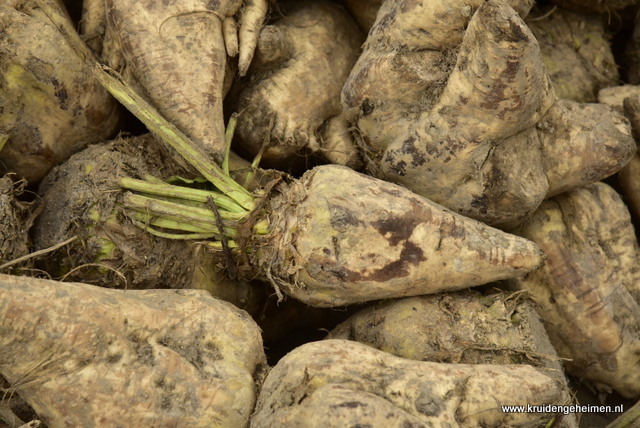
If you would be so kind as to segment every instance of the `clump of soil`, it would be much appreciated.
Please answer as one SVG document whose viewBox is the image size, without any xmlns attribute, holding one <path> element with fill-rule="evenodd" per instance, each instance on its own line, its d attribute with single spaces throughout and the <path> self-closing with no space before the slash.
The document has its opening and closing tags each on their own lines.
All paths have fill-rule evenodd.
<svg viewBox="0 0 640 428">
<path fill-rule="evenodd" d="M 42 196 L 44 207 L 34 226 L 33 237 L 36 250 L 50 247 L 74 236 L 78 238 L 70 245 L 57 250 L 37 265 L 53 276 L 109 287 L 158 288 L 184 288 L 193 270 L 191 243 L 163 239 L 144 232 L 125 216 L 118 205 L 123 193 L 117 180 L 123 177 L 141 178 L 149 174 L 165 178 L 174 175 L 186 174 L 158 144 L 151 135 L 147 135 L 126 139 L 120 138 L 104 144 L 91 146 L 70 158 L 66 163 L 54 169 L 41 183 L 38 193 Z"/>
<path fill-rule="evenodd" d="M 25 180 L 14 182 L 9 174 L 0 178 L 0 265 L 12 261 L 29 253 L 29 242 L 28 231 L 33 219 L 33 203 L 23 202 L 17 199 L 24 191 L 27 184 Z M 25 266 L 24 263 L 19 266 Z"/>
</svg>

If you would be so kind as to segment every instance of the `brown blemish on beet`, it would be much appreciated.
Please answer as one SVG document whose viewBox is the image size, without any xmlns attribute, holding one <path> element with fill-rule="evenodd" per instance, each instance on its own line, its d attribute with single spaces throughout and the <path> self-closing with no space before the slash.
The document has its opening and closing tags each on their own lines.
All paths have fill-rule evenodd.
<svg viewBox="0 0 640 428">
<path fill-rule="evenodd" d="M 374 60 L 365 64 L 357 70 L 357 72 L 349 79 L 354 81 L 350 86 L 354 88 L 358 88 L 365 84 L 369 78 L 370 70 L 378 65 Z M 366 100 L 361 100 L 359 91 L 349 90 L 351 88 L 346 87 L 342 94 L 344 103 L 350 108 L 358 107 L 362 109 L 363 105 Z"/>
<path fill-rule="evenodd" d="M 378 21 L 376 26 L 375 27 L 376 30 L 381 29 L 386 29 L 391 23 L 395 21 L 397 12 L 394 8 L 390 12 L 385 15 L 382 16 Z"/>
<path fill-rule="evenodd" d="M 329 207 L 331 225 L 333 229 L 343 232 L 349 226 L 357 226 L 365 223 L 356 216 L 352 211 L 345 207 L 337 205 L 333 205 Z"/>
<path fill-rule="evenodd" d="M 420 207 L 417 200 L 409 200 L 411 208 L 407 210 L 405 215 L 400 216 L 391 214 L 388 218 L 375 220 L 371 224 L 380 234 L 386 238 L 391 246 L 396 246 L 402 241 L 408 240 L 413 233 L 414 230 L 419 224 L 432 222 L 432 216 L 430 211 Z"/>
<path fill-rule="evenodd" d="M 398 197 L 400 194 L 400 189 L 396 188 L 392 188 L 390 189 L 385 186 L 372 186 L 368 187 L 369 192 L 375 196 L 378 196 L 383 193 L 393 196 Z"/>
<path fill-rule="evenodd" d="M 388 164 L 390 171 L 399 176 L 406 176 L 406 167 L 407 163 L 403 160 L 399 161 L 399 162 L 394 158 L 395 152 L 390 150 L 387 154 L 384 161 Z"/>
<path fill-rule="evenodd" d="M 409 275 L 409 269 L 410 265 L 416 265 L 426 260 L 424 253 L 421 248 L 411 242 L 406 241 L 398 259 L 386 265 L 367 274 L 363 274 L 359 272 L 347 269 L 342 266 L 336 267 L 327 270 L 337 277 L 340 281 L 347 282 L 371 281 L 378 282 L 383 282 L 398 278 L 402 278 Z"/>
<path fill-rule="evenodd" d="M 362 403 L 355 401 L 351 401 L 353 402 L 345 402 L 341 404 L 333 405 L 332 407 L 338 408 L 340 407 L 351 408 L 351 409 L 359 407 L 368 407 L 368 405 L 364 403 Z"/>
<path fill-rule="evenodd" d="M 58 80 L 52 77 L 51 82 L 55 89 L 54 95 L 58 100 L 61 110 L 68 110 L 68 106 L 66 102 L 68 98 L 68 94 L 66 88 L 59 84 Z"/>
<path fill-rule="evenodd" d="M 387 218 L 374 220 L 370 224 L 393 246 L 403 245 L 399 258 L 367 274 L 350 270 L 340 266 L 328 270 L 342 281 L 349 282 L 366 281 L 383 282 L 408 276 L 410 272 L 410 266 L 419 264 L 427 259 L 422 249 L 409 240 L 415 228 L 422 223 L 429 223 L 433 221 L 431 212 L 420 207 L 417 199 L 409 200 L 411 208 L 407 210 L 405 215 L 391 215 Z M 336 227 L 333 221 L 338 221 L 338 225 L 343 226 L 350 224 L 360 224 L 360 220 L 356 220 L 352 213 L 343 210 L 338 217 L 332 214 L 332 226 Z"/>
<path fill-rule="evenodd" d="M 422 165 L 426 162 L 426 159 L 423 151 L 415 145 L 417 138 L 413 136 L 409 136 L 403 143 L 402 147 L 400 149 L 400 154 L 405 154 L 411 156 L 411 167 L 415 168 Z"/>
<path fill-rule="evenodd" d="M 421 248 L 410 242 L 406 242 L 398 260 L 394 261 L 379 269 L 378 269 L 367 275 L 363 276 L 363 280 L 369 280 L 379 282 L 383 282 L 391 280 L 395 278 L 401 278 L 409 275 L 409 265 L 416 265 L 425 260 L 427 260 Z"/>
</svg>

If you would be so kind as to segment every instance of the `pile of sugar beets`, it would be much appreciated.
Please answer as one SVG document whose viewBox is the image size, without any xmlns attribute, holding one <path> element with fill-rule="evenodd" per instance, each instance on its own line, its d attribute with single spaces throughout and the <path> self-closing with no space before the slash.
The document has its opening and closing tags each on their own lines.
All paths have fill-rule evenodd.
<svg viewBox="0 0 640 428">
<path fill-rule="evenodd" d="M 640 395 L 640 252 L 633 225 L 640 225 L 640 85 L 640 26 L 633 27 L 640 10 L 639 0 L 440 0 L 165 0 L 4 0 L 0 10 L 0 426 L 93 427 L 557 427 L 640 426 L 640 409 L 631 406 Z M 598 416 L 571 406 L 584 405 L 575 390 L 590 390 L 606 405 L 625 402 L 627 412 Z M 513 412 L 503 406 L 543 406 L 532 412 Z"/>
</svg>

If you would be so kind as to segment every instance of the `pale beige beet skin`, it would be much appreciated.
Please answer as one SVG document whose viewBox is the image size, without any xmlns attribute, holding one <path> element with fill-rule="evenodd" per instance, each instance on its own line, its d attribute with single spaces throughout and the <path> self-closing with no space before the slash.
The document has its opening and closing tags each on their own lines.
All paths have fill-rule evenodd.
<svg viewBox="0 0 640 428">
<path fill-rule="evenodd" d="M 560 356 L 571 360 L 564 362 L 567 372 L 593 384 L 603 392 L 614 390 L 627 397 L 640 396 L 640 339 L 637 334 L 640 323 L 640 252 L 628 211 L 616 191 L 602 183 L 597 183 L 561 195 L 544 202 L 531 218 L 518 229 L 517 233 L 538 243 L 548 257 L 543 267 L 520 279 L 513 280 L 517 287 L 528 291 L 536 303 L 552 343 Z"/>
<path fill-rule="evenodd" d="M 309 1 L 285 4 L 285 16 L 262 29 L 253 62 L 245 80 L 241 80 L 229 96 L 230 102 L 229 109 L 239 113 L 234 144 L 249 157 L 255 156 L 264 148 L 261 159 L 264 165 L 282 167 L 296 161 L 303 162 L 302 156 L 311 152 L 324 153 L 323 140 L 317 131 L 326 121 L 341 114 L 340 92 L 345 81 L 357 59 L 364 36 L 345 9 L 329 1 Z"/>
<path fill-rule="evenodd" d="M 222 108 L 222 91 L 227 57 L 222 34 L 222 24 L 220 16 L 225 16 L 239 7 L 240 0 L 224 2 L 225 8 L 215 11 L 205 1 L 184 3 L 172 2 L 168 5 L 152 1 L 105 0 L 108 21 L 126 62 L 127 71 L 144 90 L 152 104 L 167 118 L 204 149 L 213 159 L 220 160 L 224 149 L 224 122 Z"/>
<path fill-rule="evenodd" d="M 624 201 L 630 211 L 633 220 L 636 224 L 640 224 L 640 154 L 636 153 L 632 159 L 620 172 L 618 179 L 624 197 Z"/>
<path fill-rule="evenodd" d="M 397 185 L 360 174 L 346 167 L 327 165 L 310 170 L 299 180 L 275 189 L 280 195 L 275 195 L 268 205 L 270 228 L 275 232 L 265 236 L 252 236 L 247 246 L 252 266 L 288 294 L 313 306 L 338 306 L 385 298 L 434 293 L 445 290 L 454 290 L 521 275 L 538 267 L 542 261 L 542 254 L 535 244 L 454 213 Z"/>
<path fill-rule="evenodd" d="M 242 427 L 247 425 L 256 398 L 255 377 L 266 365 L 259 329 L 247 314 L 231 305 L 213 298 L 206 292 L 157 290 L 137 291 L 112 290 L 88 285 L 0 275 L 0 372 L 32 407 L 49 427 L 80 426 Z"/>
<path fill-rule="evenodd" d="M 356 313 L 329 333 L 327 338 L 354 340 L 401 357 L 422 361 L 470 364 L 527 364 L 556 371 L 550 375 L 564 379 L 561 364 L 555 353 L 533 304 L 524 294 L 497 292 L 485 295 L 473 290 L 451 293 L 410 297 L 386 302 L 366 308 Z"/>
<path fill-rule="evenodd" d="M 266 2 L 259 0 L 230 0 L 210 2 L 203 0 L 158 2 L 149 0 L 131 2 L 127 0 L 105 0 L 108 29 L 104 45 L 109 45 L 109 52 L 117 51 L 118 55 L 107 55 L 113 67 L 126 71 L 125 76 L 132 86 L 137 87 L 162 114 L 202 148 L 209 157 L 220 162 L 223 156 L 225 127 L 222 106 L 228 58 L 227 46 L 237 44 L 242 64 L 250 62 L 257 39 L 255 24 L 259 28 L 267 11 Z M 243 21 L 236 34 L 235 26 L 223 28 L 223 21 L 230 23 L 244 2 Z"/>
<path fill-rule="evenodd" d="M 328 340 L 306 344 L 297 348 L 278 362 L 264 382 L 251 423 L 252 428 L 292 426 L 324 426 L 337 427 L 352 426 L 357 423 L 366 426 L 462 427 L 543 426 L 553 415 L 529 413 L 502 413 L 500 406 L 506 404 L 519 405 L 557 403 L 569 403 L 568 391 L 552 378 L 530 366 L 516 365 L 507 366 L 448 364 L 415 361 L 397 357 L 355 342 L 340 340 Z"/>
<path fill-rule="evenodd" d="M 401 184 L 422 195 L 459 213 L 499 227 L 513 226 L 531 214 L 546 197 L 601 179 L 616 172 L 629 161 L 635 149 L 627 120 L 607 106 L 579 104 L 557 100 L 542 61 L 537 41 L 517 12 L 506 4 L 492 1 L 470 5 L 463 2 L 435 2 L 427 8 L 412 0 L 383 3 L 360 58 L 343 88 L 342 99 L 347 118 L 355 124 L 378 156 L 375 160 L 379 165 L 376 175 Z M 451 11 L 446 20 L 435 12 L 439 7 Z M 572 154 L 563 160 L 557 157 L 559 152 Z M 513 5 L 526 13 L 526 3 Z"/>
<path fill-rule="evenodd" d="M 637 151 L 629 164 L 622 169 L 618 177 L 624 198 L 626 204 L 629 208 L 632 218 L 636 224 L 640 224 L 640 155 Z M 623 89 L 620 90 L 620 96 L 626 96 L 622 101 L 622 107 L 631 124 L 634 137 L 636 141 L 640 141 L 640 87 L 636 86 L 630 86 L 628 92 Z"/>
<path fill-rule="evenodd" d="M 0 24 L 3 36 L 0 46 L 0 85 L 2 92 L 0 99 L 0 140 L 9 137 L 5 145 L 0 144 L 0 176 L 11 171 L 33 183 L 40 181 L 53 167 L 90 143 L 97 143 L 113 136 L 118 131 L 121 111 L 117 102 L 93 77 L 90 69 L 61 32 L 58 25 L 68 32 L 74 32 L 73 24 L 66 13 L 52 0 L 46 1 L 47 12 L 35 1 L 12 1 L 4 1 L 0 8 Z"/>
<path fill-rule="evenodd" d="M 509 293 L 498 290 L 484 295 L 474 290 L 411 297 L 377 303 L 361 310 L 339 325 L 328 334 L 327 339 L 342 339 L 353 340 L 400 357 L 415 360 L 459 364 L 487 364 L 498 365 L 519 364 L 528 365 L 544 370 L 547 375 L 557 380 L 564 390 L 569 390 L 561 362 L 552 346 L 534 305 L 524 292 Z M 578 427 L 575 416 L 566 414 L 558 427 Z"/>
<path fill-rule="evenodd" d="M 595 96 L 600 88 L 617 85 L 619 78 L 609 41 L 610 36 L 605 27 L 604 15 L 586 14 L 560 9 L 550 12 L 551 7 L 540 10 L 535 16 L 528 16 L 525 21 L 540 44 L 542 59 L 552 81 L 555 91 L 559 98 L 582 102 L 595 102 Z M 347 7 L 361 27 L 367 33 L 373 25 L 382 0 L 343 0 Z"/>
</svg>

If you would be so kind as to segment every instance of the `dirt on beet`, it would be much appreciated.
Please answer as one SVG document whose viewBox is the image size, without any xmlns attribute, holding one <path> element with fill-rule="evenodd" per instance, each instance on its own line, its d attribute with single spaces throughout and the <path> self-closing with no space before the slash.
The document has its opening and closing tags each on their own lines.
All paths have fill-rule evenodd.
<svg viewBox="0 0 640 428">
<path fill-rule="evenodd" d="M 9 174 L 0 178 L 0 266 L 4 264 L 12 261 L 29 253 L 29 238 L 28 234 L 29 228 L 33 220 L 35 203 L 31 202 L 23 202 L 17 198 L 24 193 L 27 182 L 24 180 L 14 182 Z M 23 263 L 10 266 L 14 268 L 21 267 L 26 267 L 29 263 Z"/>
<path fill-rule="evenodd" d="M 130 138 L 120 138 L 104 144 L 91 146 L 51 172 L 41 184 L 38 192 L 42 198 L 44 207 L 34 226 L 33 238 L 36 251 L 45 249 L 76 236 L 75 241 L 38 261 L 38 267 L 46 271 L 55 278 L 90 283 L 107 287 L 146 289 L 151 288 L 185 288 L 189 283 L 193 270 L 191 243 L 180 240 L 166 240 L 147 233 L 135 225 L 120 209 L 119 202 L 122 195 L 118 180 L 123 177 L 141 178 L 149 174 L 163 179 L 176 175 L 184 177 L 189 175 L 154 139 L 151 134 Z"/>
</svg>

